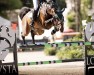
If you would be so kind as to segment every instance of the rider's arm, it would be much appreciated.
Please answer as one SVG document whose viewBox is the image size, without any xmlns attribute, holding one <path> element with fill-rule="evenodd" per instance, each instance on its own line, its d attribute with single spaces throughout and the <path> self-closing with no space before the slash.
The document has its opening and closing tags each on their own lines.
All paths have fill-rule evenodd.
<svg viewBox="0 0 94 75">
<path fill-rule="evenodd" d="M 34 11 L 35 10 L 37 10 L 38 6 L 38 0 L 33 0 Z"/>
<path fill-rule="evenodd" d="M 47 1 L 45 0 L 39 0 L 40 3 L 45 2 Z"/>
</svg>

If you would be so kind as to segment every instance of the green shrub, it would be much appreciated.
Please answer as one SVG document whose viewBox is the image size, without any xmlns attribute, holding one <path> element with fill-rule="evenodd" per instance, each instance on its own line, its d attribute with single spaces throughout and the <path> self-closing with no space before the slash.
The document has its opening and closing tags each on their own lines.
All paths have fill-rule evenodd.
<svg viewBox="0 0 94 75">
<path fill-rule="evenodd" d="M 84 52 L 83 46 L 74 46 L 66 47 L 56 48 L 48 46 L 44 48 L 46 49 L 44 51 L 46 55 L 55 55 L 60 59 L 64 59 L 62 60 L 66 59 L 70 59 L 79 58 L 83 58 L 84 54 L 83 56 L 83 50 Z M 65 41 L 70 42 L 73 41 L 71 42 L 76 41 L 83 41 L 82 36 L 82 34 L 81 34 L 79 35 L 78 35 L 74 37 L 67 40 Z M 94 55 L 94 51 L 92 47 L 93 46 L 86 46 L 86 48 L 88 51 L 88 55 Z"/>
<path fill-rule="evenodd" d="M 82 34 L 78 34 L 80 35 L 77 35 L 73 37 L 66 40 L 64 41 L 66 42 L 77 41 L 83 41 L 82 36 Z"/>
<path fill-rule="evenodd" d="M 55 55 L 57 50 L 55 49 L 57 48 L 51 47 L 47 48 L 44 49 L 44 53 L 47 55 Z"/>
<path fill-rule="evenodd" d="M 83 56 L 82 47 L 80 46 L 72 46 L 70 47 L 64 47 L 57 51 L 56 56 L 60 59 L 69 59 L 78 58 L 82 58 Z"/>
<path fill-rule="evenodd" d="M 71 11 L 70 11 L 67 16 L 68 22 L 68 27 L 75 30 L 76 28 L 75 16 L 75 12 Z"/>
<path fill-rule="evenodd" d="M 69 48 L 68 47 L 64 47 L 64 49 L 58 50 L 56 54 L 56 56 L 60 59 L 70 59 L 70 57 L 68 51 Z"/>
<path fill-rule="evenodd" d="M 82 50 L 75 49 L 77 50 L 70 50 L 69 53 L 71 59 L 76 58 L 82 58 L 83 55 Z"/>
<path fill-rule="evenodd" d="M 94 55 L 94 50 L 88 50 L 88 55 Z"/>
<path fill-rule="evenodd" d="M 88 45 L 90 46 L 86 46 L 87 54 L 90 55 L 94 55 L 94 47 L 93 49 L 92 45 Z"/>
</svg>

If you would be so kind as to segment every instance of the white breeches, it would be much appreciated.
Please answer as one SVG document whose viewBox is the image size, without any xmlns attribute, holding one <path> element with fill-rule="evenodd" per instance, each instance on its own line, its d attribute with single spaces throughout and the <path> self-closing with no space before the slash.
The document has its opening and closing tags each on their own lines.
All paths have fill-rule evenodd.
<svg viewBox="0 0 94 75">
<path fill-rule="evenodd" d="M 38 6 L 38 0 L 33 0 L 34 11 L 35 10 L 37 10 Z"/>
</svg>

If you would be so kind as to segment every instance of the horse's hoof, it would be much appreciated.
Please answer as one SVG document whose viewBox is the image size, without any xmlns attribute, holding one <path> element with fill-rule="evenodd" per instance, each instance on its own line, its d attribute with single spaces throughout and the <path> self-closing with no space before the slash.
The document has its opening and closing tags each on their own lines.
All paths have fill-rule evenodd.
<svg viewBox="0 0 94 75">
<path fill-rule="evenodd" d="M 51 35 L 55 34 L 57 32 L 54 30 L 52 30 Z"/>
<path fill-rule="evenodd" d="M 22 44 L 22 46 L 29 46 L 26 44 Z"/>
</svg>

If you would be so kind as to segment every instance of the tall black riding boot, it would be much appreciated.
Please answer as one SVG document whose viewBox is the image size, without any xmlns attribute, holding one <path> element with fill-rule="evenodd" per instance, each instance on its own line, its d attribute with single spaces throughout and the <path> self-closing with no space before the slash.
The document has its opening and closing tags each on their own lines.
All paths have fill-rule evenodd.
<svg viewBox="0 0 94 75">
<path fill-rule="evenodd" d="M 36 20 L 38 11 L 36 10 L 34 10 L 32 20 L 31 24 L 30 24 L 32 29 L 34 29 L 34 21 Z"/>
</svg>

